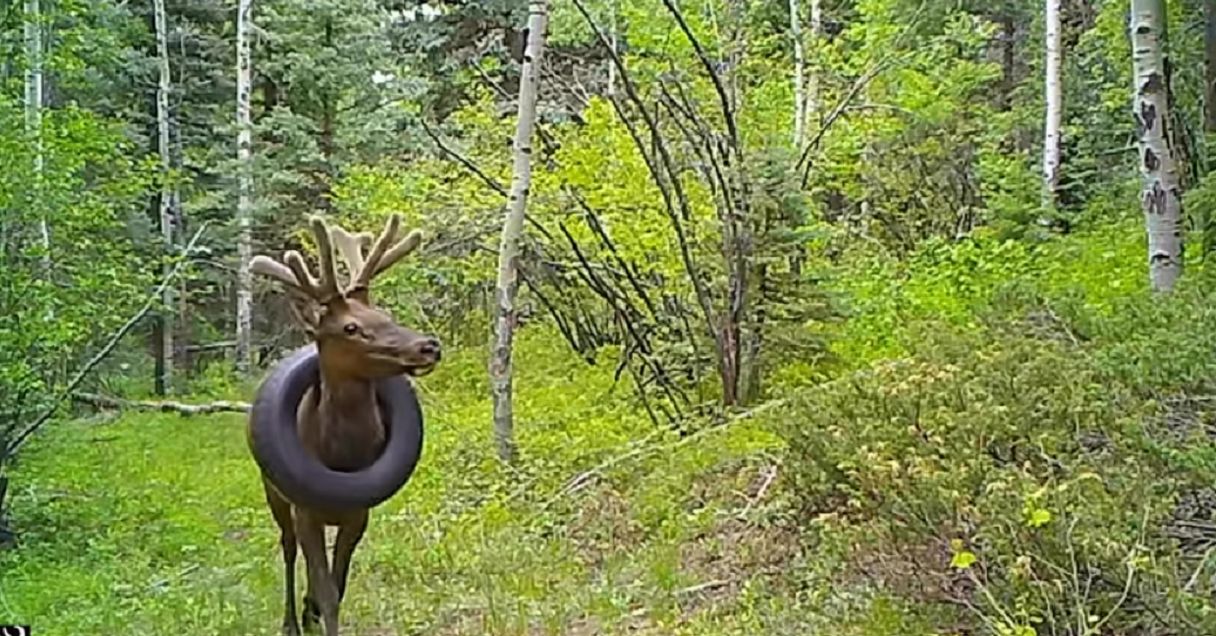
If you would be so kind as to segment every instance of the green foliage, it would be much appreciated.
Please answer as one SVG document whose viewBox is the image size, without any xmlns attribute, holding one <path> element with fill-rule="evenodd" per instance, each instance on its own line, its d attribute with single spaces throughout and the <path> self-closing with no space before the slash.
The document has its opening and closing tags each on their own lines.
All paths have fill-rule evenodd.
<svg viewBox="0 0 1216 636">
<path fill-rule="evenodd" d="M 18 104 L 0 99 L 0 153 L 8 158 L 8 167 L 0 183 L 0 301 L 0 404 L 0 449 L 10 440 L 14 431 L 28 424 L 49 401 L 50 395 L 82 361 L 82 352 L 115 329 L 144 297 L 148 276 L 131 234 L 131 210 L 137 210 L 153 185 L 149 167 L 132 160 L 132 151 L 115 125 L 83 110 L 65 109 L 49 113 L 44 120 L 44 171 L 40 177 L 34 172 L 34 147 L 22 133 L 22 113 Z M 40 226 L 43 219 L 52 219 L 50 251 L 43 250 Z"/>
<path fill-rule="evenodd" d="M 522 463 L 507 468 L 491 456 L 484 358 L 501 220 L 508 183 L 525 3 L 273 1 L 255 4 L 256 252 L 313 247 L 302 220 L 318 210 L 355 229 L 375 231 L 396 211 L 427 236 L 424 247 L 379 281 L 374 296 L 402 322 L 440 336 L 449 351 L 439 372 L 420 381 L 428 416 L 427 458 L 407 491 L 377 512 L 343 613 L 357 632 L 751 634 L 1048 634 L 1141 633 L 1149 629 L 1144 607 L 1177 633 L 1213 632 L 1212 566 L 1202 559 L 1216 458 L 1205 430 L 1216 380 L 1212 269 L 1196 262 L 1173 297 L 1148 299 L 1130 114 L 1126 2 L 1067 4 L 1063 192 L 1056 211 L 1040 209 L 1042 3 L 866 0 L 824 4 L 824 36 L 805 47 L 813 103 L 806 149 L 791 144 L 794 96 L 788 3 L 676 2 L 700 53 L 662 2 L 586 0 L 597 24 L 612 31 L 640 105 L 632 103 L 598 43 L 572 2 L 553 2 L 523 253 L 515 406 Z M 237 418 L 128 416 L 107 427 L 70 423 L 49 431 L 11 471 L 21 549 L 0 555 L 0 620 L 32 621 L 44 632 L 261 633 L 278 624 L 278 552 Z M 152 208 L 154 46 L 145 4 L 65 0 L 47 8 L 46 170 L 37 179 L 21 113 L 22 38 L 18 11 L 0 21 L 0 157 L 0 424 L 0 435 L 24 421 L 146 294 L 164 258 Z M 174 154 L 187 232 L 206 220 L 220 221 L 186 284 L 179 344 L 221 343 L 232 338 L 232 12 L 223 2 L 169 2 Z M 1173 3 L 1170 19 L 1178 136 L 1190 180 L 1212 146 L 1195 137 L 1201 48 L 1193 3 Z M 250 379 L 233 377 L 222 348 L 190 357 L 186 400 L 249 397 Z M 146 393 L 149 363 L 140 329 L 99 370 L 94 385 L 112 395 Z M 270 356 L 300 340 L 284 326 L 278 293 L 258 284 L 258 350 Z M 717 409 L 723 344 L 738 347 L 749 410 L 729 414 Z M 1216 181 L 1208 176 L 1186 194 L 1200 253 L 1210 252 Z M 738 128 L 738 157 L 733 142 L 711 71 L 722 83 Z M 50 254 L 39 251 L 38 221 L 52 219 Z M 652 425 L 653 409 L 670 410 L 671 430 Z"/>
<path fill-rule="evenodd" d="M 781 415 L 808 547 L 828 556 L 822 575 L 847 587 L 835 593 L 848 596 L 855 585 L 870 583 L 899 596 L 926 616 L 961 604 L 974 608 L 989 634 L 1043 633 L 1048 624 L 1068 634 L 1135 631 L 1156 620 L 1184 631 L 1212 629 L 1206 592 L 1183 585 L 1197 569 L 1194 542 L 1176 529 L 1212 511 L 1186 503 L 1205 492 L 1216 462 L 1198 422 L 1210 415 L 1203 401 L 1216 377 L 1211 361 L 1211 289 L 1206 272 L 1194 272 L 1191 284 L 1170 299 L 1146 297 L 1140 258 L 1142 239 L 1119 224 L 1051 245 L 1035 247 L 995 240 L 926 249 L 909 260 L 901 277 L 877 266 L 854 269 L 851 285 L 867 302 L 849 325 L 863 334 L 888 331 L 890 338 L 875 341 L 861 334 L 836 343 L 860 363 L 841 377 L 791 395 Z M 1140 611 L 1145 605 L 1163 608 L 1155 617 Z M 964 617 L 938 619 L 943 626 Z M 866 603 L 858 616 L 874 610 Z"/>
</svg>

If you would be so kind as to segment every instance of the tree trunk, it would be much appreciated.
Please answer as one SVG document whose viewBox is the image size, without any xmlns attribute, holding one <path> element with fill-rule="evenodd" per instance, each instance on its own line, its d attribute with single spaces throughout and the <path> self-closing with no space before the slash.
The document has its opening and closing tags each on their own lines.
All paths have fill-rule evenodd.
<svg viewBox="0 0 1216 636">
<path fill-rule="evenodd" d="M 801 27 L 800 8 L 798 0 L 789 0 L 790 23 L 791 35 L 793 42 L 794 66 L 794 77 L 793 81 L 794 101 L 793 146 L 796 153 L 801 150 L 805 138 L 805 126 L 808 109 L 807 104 L 805 73 L 805 63 Z"/>
<path fill-rule="evenodd" d="M 808 118 L 820 125 L 819 84 L 818 64 L 813 61 L 806 70 L 807 78 L 805 113 L 804 117 Z M 819 41 L 823 33 L 822 0 L 810 0 L 810 40 L 816 60 L 818 59 Z"/>
<path fill-rule="evenodd" d="M 1138 144 L 1140 169 L 1143 181 L 1141 199 L 1148 236 L 1149 277 L 1154 291 L 1171 291 L 1182 271 L 1183 260 L 1181 191 L 1177 167 L 1166 126 L 1170 120 L 1165 37 L 1166 13 L 1164 0 L 1132 0 L 1130 21 L 1135 87 L 1133 98 L 1133 114 L 1139 135 Z"/>
<path fill-rule="evenodd" d="M 42 210 L 41 192 L 44 168 L 44 143 L 42 129 L 42 111 L 44 99 L 43 74 L 42 14 L 39 0 L 26 0 L 24 8 L 24 33 L 27 62 L 25 85 L 25 114 L 26 132 L 34 141 L 35 148 L 33 169 L 35 180 L 34 187 L 33 206 L 36 210 L 39 228 L 40 246 L 43 251 L 42 263 L 45 275 L 49 275 L 51 264 L 51 247 L 49 221 Z"/>
<path fill-rule="evenodd" d="M 612 0 L 610 11 L 611 11 L 610 17 L 611 41 L 612 55 L 609 57 L 615 57 L 619 49 L 618 34 L 618 10 L 616 0 Z M 607 87 L 607 95 L 613 98 L 616 94 L 616 86 L 617 82 L 615 65 L 610 58 L 607 65 L 608 78 Z"/>
<path fill-rule="evenodd" d="M 513 431 L 512 388 L 512 344 L 516 321 L 515 301 L 518 288 L 518 259 L 531 175 L 532 136 L 536 117 L 539 69 L 542 59 L 547 17 L 547 0 L 531 0 L 529 5 L 528 34 L 521 74 L 516 135 L 514 142 L 514 171 L 509 197 L 508 210 L 503 227 L 500 249 L 495 309 L 495 331 L 489 366 L 493 404 L 494 431 L 500 458 L 506 461 L 514 461 L 516 454 Z"/>
<path fill-rule="evenodd" d="M 171 269 L 169 258 L 174 252 L 174 230 L 173 189 L 169 182 L 171 177 L 172 161 L 170 145 L 169 108 L 169 94 L 171 86 L 170 67 L 167 46 L 167 19 L 164 0 L 154 0 L 154 15 L 159 66 L 159 79 L 156 104 L 158 139 L 158 152 L 161 164 L 161 186 L 159 196 L 159 218 L 163 249 L 162 276 L 166 276 Z M 174 348 L 174 286 L 166 286 L 162 295 L 162 304 L 159 314 L 159 351 L 161 375 L 156 383 L 159 393 L 164 394 L 173 392 Z"/>
<path fill-rule="evenodd" d="M 1046 210 L 1054 210 L 1056 204 L 1059 181 L 1062 105 L 1063 94 L 1060 73 L 1061 63 L 1061 23 L 1060 16 L 1061 0 L 1046 0 L 1046 37 L 1045 86 L 1046 110 L 1044 133 L 1042 206 Z"/>
<path fill-rule="evenodd" d="M 1016 54 L 1017 20 L 1011 12 L 1001 18 L 1002 30 L 1002 71 L 1003 75 L 1002 82 L 1002 94 L 999 101 L 1000 110 L 1009 111 L 1013 105 L 1013 93 L 1018 85 L 1016 75 Z"/>
<path fill-rule="evenodd" d="M 1205 122 L 1205 132 L 1216 135 L 1216 0 L 1204 0 L 1205 22 Z M 1209 159 L 1209 166 L 1216 164 L 1216 159 Z"/>
<path fill-rule="evenodd" d="M 237 220 L 238 224 L 238 258 L 236 324 L 236 367 L 241 374 L 250 373 L 252 317 L 252 273 L 250 267 L 252 256 L 252 151 L 251 90 L 252 80 L 250 38 L 252 27 L 252 0 L 238 0 L 237 32 L 237 122 L 238 126 L 237 157 L 239 163 Z"/>
</svg>

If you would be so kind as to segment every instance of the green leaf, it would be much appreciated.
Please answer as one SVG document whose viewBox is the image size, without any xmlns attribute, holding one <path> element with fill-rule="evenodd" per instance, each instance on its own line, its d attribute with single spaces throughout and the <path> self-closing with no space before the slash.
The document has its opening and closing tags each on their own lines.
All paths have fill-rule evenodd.
<svg viewBox="0 0 1216 636">
<path fill-rule="evenodd" d="M 962 570 L 968 569 L 976 562 L 977 558 L 975 554 L 970 551 L 964 550 L 955 553 L 951 560 L 952 567 Z"/>
</svg>

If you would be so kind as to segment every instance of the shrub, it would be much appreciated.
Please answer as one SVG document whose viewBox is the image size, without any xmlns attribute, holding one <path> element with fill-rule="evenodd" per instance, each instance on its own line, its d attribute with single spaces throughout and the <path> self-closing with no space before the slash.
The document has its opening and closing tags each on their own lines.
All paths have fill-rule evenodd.
<svg viewBox="0 0 1216 636">
<path fill-rule="evenodd" d="M 923 334 L 922 345 L 911 357 L 874 366 L 808 392 L 792 402 L 787 433 L 796 492 L 809 540 L 821 549 L 845 555 L 835 575 L 847 581 L 865 581 L 925 605 L 954 606 L 994 634 L 1064 633 L 1135 633 L 1152 625 L 1215 627 L 1211 602 L 1179 583 L 1183 558 L 1167 532 L 1176 502 L 1194 477 L 1176 458 L 1185 449 L 1157 437 L 1152 424 L 1162 408 L 1111 378 L 1094 359 L 1072 345 L 1019 336 L 970 337 L 940 329 Z"/>
</svg>

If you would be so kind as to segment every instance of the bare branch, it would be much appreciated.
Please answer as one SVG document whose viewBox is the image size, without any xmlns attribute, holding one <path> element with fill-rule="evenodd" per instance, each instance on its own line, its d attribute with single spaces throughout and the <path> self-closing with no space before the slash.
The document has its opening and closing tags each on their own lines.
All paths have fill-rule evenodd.
<svg viewBox="0 0 1216 636">
<path fill-rule="evenodd" d="M 691 219 L 691 208 L 670 154 L 661 136 L 657 125 L 639 96 L 635 85 L 622 60 L 601 28 L 590 14 L 581 0 L 572 0 L 574 5 L 594 32 L 601 45 L 609 54 L 618 71 L 627 95 L 638 109 L 657 146 L 658 154 L 685 219 Z M 725 346 L 715 327 L 716 323 L 709 292 L 699 275 L 684 227 L 675 211 L 670 194 L 663 186 L 664 181 L 654 162 L 647 161 L 648 166 L 665 199 L 665 208 L 676 235 L 685 269 L 696 294 L 705 322 L 705 328 L 715 345 L 720 365 L 725 353 Z M 613 103 L 643 156 L 647 156 L 645 147 L 629 119 L 625 117 L 623 110 L 614 98 Z"/>
<path fill-rule="evenodd" d="M 720 76 L 714 67 L 700 41 L 696 38 L 681 12 L 671 0 L 662 0 L 664 5 L 676 20 L 681 30 L 692 45 L 698 57 L 711 79 L 719 98 L 721 107 L 731 143 L 736 153 L 740 152 L 739 143 L 739 137 L 735 120 L 734 110 Z"/>
<path fill-rule="evenodd" d="M 489 187 L 500 195 L 505 198 L 509 196 L 506 188 L 500 183 L 485 173 L 471 161 L 453 149 L 446 145 L 436 133 L 427 125 L 425 121 L 420 119 L 420 123 L 427 134 L 441 151 L 463 166 L 483 181 Z"/>
<path fill-rule="evenodd" d="M 0 458 L 0 462 L 4 462 L 15 454 L 31 435 L 52 418 L 59 408 L 97 366 L 111 354 L 118 344 L 154 307 L 164 291 L 174 282 L 189 261 L 185 256 L 189 255 L 208 226 L 208 222 L 204 222 L 187 244 L 182 252 L 183 256 L 149 296 L 144 305 L 134 314 L 115 332 L 111 336 L 107 342 L 72 378 L 41 415 L 6 446 Z"/>
</svg>

